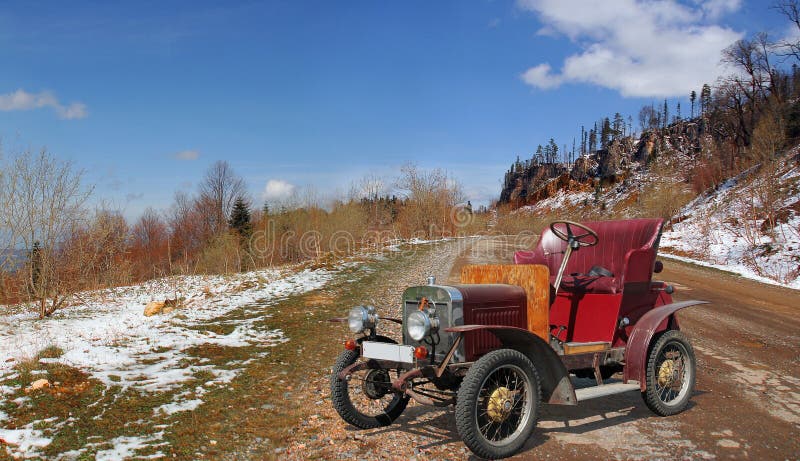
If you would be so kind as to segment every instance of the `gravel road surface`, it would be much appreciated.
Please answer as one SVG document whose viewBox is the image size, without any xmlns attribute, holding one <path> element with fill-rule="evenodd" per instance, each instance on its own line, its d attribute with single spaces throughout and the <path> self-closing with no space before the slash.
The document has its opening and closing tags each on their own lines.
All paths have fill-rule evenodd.
<svg viewBox="0 0 800 461">
<path fill-rule="evenodd" d="M 695 346 L 698 362 L 697 386 L 689 410 L 666 419 L 651 414 L 636 391 L 587 402 L 575 407 L 545 405 L 537 429 L 516 459 L 798 459 L 800 455 L 800 322 L 800 292 L 761 284 L 723 272 L 663 259 L 666 269 L 656 277 L 676 285 L 676 300 L 703 299 L 712 304 L 686 309 L 679 314 L 680 325 Z M 310 408 L 308 417 L 295 428 L 282 455 L 297 459 L 471 459 L 471 455 L 458 438 L 451 409 L 438 409 L 412 404 L 391 427 L 362 432 L 346 425 L 329 405 Z M 531 246 L 531 242 L 498 237 L 469 241 L 459 240 L 437 245 L 435 250 L 386 275 L 366 296 L 397 300 L 406 286 L 421 283 L 425 275 L 435 274 L 439 281 L 456 282 L 463 264 L 509 263 L 516 248 Z M 312 378 L 319 394 L 327 393 L 327 376 L 321 373 Z"/>
</svg>

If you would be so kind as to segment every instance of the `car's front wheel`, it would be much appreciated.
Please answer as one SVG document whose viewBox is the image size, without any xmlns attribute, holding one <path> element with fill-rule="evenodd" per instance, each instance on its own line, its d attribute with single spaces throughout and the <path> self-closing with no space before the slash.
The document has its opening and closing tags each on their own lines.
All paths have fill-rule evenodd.
<svg viewBox="0 0 800 461">
<path fill-rule="evenodd" d="M 340 355 L 335 363 L 331 377 L 331 393 L 333 406 L 339 415 L 347 422 L 361 429 L 368 429 L 390 425 L 405 409 L 409 401 L 409 397 L 403 394 L 397 393 L 392 390 L 392 380 L 397 377 L 398 371 L 380 368 L 365 369 L 351 374 L 349 380 L 339 379 L 338 375 L 342 370 L 356 362 L 359 357 L 358 351 L 345 350 Z"/>
<path fill-rule="evenodd" d="M 458 393 L 455 416 L 457 429 L 463 441 L 472 452 L 481 457 L 491 459 L 502 458 L 512 455 L 523 446 L 535 426 L 540 406 L 540 382 L 535 367 L 525 355 L 517 351 L 509 349 L 501 349 L 489 353 L 482 357 L 471 366 L 464 379 Z"/>
<path fill-rule="evenodd" d="M 648 356 L 646 376 L 646 390 L 641 394 L 648 407 L 655 413 L 661 416 L 667 416 L 679 413 L 685 409 L 688 404 L 694 388 L 695 380 L 696 363 L 694 351 L 688 340 L 679 330 L 669 330 L 660 335 L 651 347 Z"/>
</svg>

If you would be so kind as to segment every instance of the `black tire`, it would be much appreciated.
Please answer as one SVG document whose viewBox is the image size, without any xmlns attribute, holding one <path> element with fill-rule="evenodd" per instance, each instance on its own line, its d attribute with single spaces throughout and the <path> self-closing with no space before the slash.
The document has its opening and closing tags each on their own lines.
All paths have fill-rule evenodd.
<svg viewBox="0 0 800 461">
<path fill-rule="evenodd" d="M 492 459 L 508 457 L 517 452 L 524 444 L 535 427 L 539 412 L 541 395 L 539 378 L 535 367 L 525 355 L 515 350 L 501 349 L 489 353 L 482 357 L 471 366 L 464 379 L 458 392 L 455 415 L 458 433 L 469 449 L 477 456 Z M 513 395 L 514 391 L 524 391 L 521 398 Z M 505 386 L 500 385 L 504 380 Z M 499 434 L 501 438 L 494 438 Z"/>
<path fill-rule="evenodd" d="M 338 375 L 341 370 L 356 362 L 359 357 L 359 353 L 355 351 L 344 350 L 339 356 L 333 368 L 331 379 L 331 392 L 333 407 L 344 421 L 360 429 L 368 429 L 386 426 L 390 425 L 405 409 L 409 400 L 408 396 L 388 391 L 382 398 L 374 399 L 375 403 L 371 411 L 367 413 L 365 408 L 356 408 L 351 397 L 351 392 L 357 395 L 364 381 L 355 379 L 350 381 L 338 379 Z M 370 398 L 363 394 L 357 399 L 360 403 L 367 403 Z"/>
<path fill-rule="evenodd" d="M 683 333 L 676 330 L 669 330 L 660 335 L 653 343 L 648 354 L 646 374 L 646 389 L 642 396 L 647 406 L 656 414 L 662 416 L 667 416 L 679 413 L 687 407 L 694 389 L 696 372 L 696 361 L 693 348 Z"/>
</svg>

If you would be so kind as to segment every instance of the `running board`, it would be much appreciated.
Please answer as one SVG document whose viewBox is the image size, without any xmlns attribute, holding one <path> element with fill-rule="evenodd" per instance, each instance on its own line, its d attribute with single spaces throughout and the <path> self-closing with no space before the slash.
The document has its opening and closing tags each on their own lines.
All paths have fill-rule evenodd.
<svg viewBox="0 0 800 461">
<path fill-rule="evenodd" d="M 640 386 L 638 382 L 634 381 L 630 381 L 627 383 L 615 383 L 576 389 L 575 392 L 578 402 L 587 400 L 636 390 L 640 390 Z"/>
</svg>

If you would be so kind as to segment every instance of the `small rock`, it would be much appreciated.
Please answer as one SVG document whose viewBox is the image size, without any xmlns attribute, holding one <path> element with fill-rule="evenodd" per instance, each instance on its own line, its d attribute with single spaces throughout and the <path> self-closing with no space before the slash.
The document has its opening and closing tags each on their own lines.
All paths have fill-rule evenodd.
<svg viewBox="0 0 800 461">
<path fill-rule="evenodd" d="M 162 301 L 152 301 L 147 304 L 144 310 L 144 316 L 149 317 L 161 313 L 166 303 Z"/>
<path fill-rule="evenodd" d="M 210 439 L 209 444 L 213 446 L 217 445 L 217 441 L 215 440 L 211 440 Z"/>
<path fill-rule="evenodd" d="M 50 382 L 46 379 L 40 379 L 35 381 L 27 388 L 26 388 L 24 392 L 27 393 L 41 389 L 45 387 L 50 387 Z"/>
<path fill-rule="evenodd" d="M 266 410 L 273 410 L 275 407 L 275 405 L 271 404 L 265 404 L 260 407 L 260 408 Z"/>
</svg>

